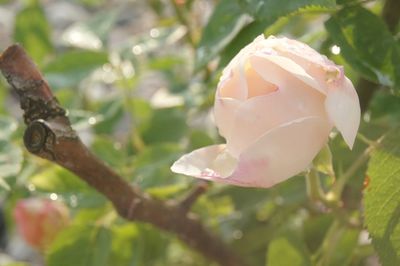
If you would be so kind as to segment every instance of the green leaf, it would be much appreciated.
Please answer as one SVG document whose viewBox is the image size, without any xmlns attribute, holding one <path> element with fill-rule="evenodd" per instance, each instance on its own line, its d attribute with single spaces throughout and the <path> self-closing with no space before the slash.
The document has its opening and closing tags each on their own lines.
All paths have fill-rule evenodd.
<svg viewBox="0 0 400 266">
<path fill-rule="evenodd" d="M 106 42 L 109 34 L 113 27 L 118 17 L 118 10 L 113 9 L 102 12 L 100 12 L 90 19 L 88 21 L 75 23 L 66 30 L 63 34 L 62 38 L 67 44 L 72 46 L 81 48 L 86 49 L 96 50 L 103 47 L 104 42 Z M 81 36 L 81 38 L 76 38 L 76 36 Z"/>
<path fill-rule="evenodd" d="M 104 136 L 100 137 L 96 137 L 91 145 L 91 148 L 96 155 L 101 159 L 106 162 L 113 167 L 119 169 L 125 165 L 126 163 L 126 156 L 122 149 L 121 150 L 120 144 L 118 144 L 111 138 Z"/>
<path fill-rule="evenodd" d="M 70 51 L 58 56 L 52 61 L 46 65 L 44 69 L 45 77 L 49 83 L 53 88 L 59 88 L 72 87 L 76 86 L 94 70 L 99 67 L 108 62 L 108 54 L 104 52 L 99 52 L 83 50 L 77 50 L 75 51 Z"/>
<path fill-rule="evenodd" d="M 113 235 L 112 252 L 110 261 L 112 261 L 112 266 L 124 266 L 128 265 L 132 266 L 157 265 L 171 265 L 166 260 L 166 254 L 168 251 L 168 238 L 161 232 L 153 227 L 146 224 L 139 224 L 128 223 L 112 227 Z"/>
<path fill-rule="evenodd" d="M 332 214 L 327 214 L 325 215 L 311 216 L 305 221 L 303 225 L 303 229 L 304 239 L 306 244 L 310 251 L 310 252 L 314 253 L 320 247 L 323 242 L 325 236 L 334 218 Z"/>
<path fill-rule="evenodd" d="M 23 157 L 21 148 L 17 145 L 13 144 L 10 140 L 1 140 L 0 138 L 0 178 L 4 178 L 18 174 L 21 169 L 21 165 L 23 160 Z"/>
<path fill-rule="evenodd" d="M 391 124 L 396 125 L 397 122 L 400 121 L 400 96 L 390 94 L 388 90 L 378 90 L 375 95 L 373 99 L 370 104 L 369 109 L 371 113 L 371 119 L 376 119 L 381 118 L 386 116 L 391 118 Z"/>
<path fill-rule="evenodd" d="M 118 18 L 119 10 L 117 9 L 111 9 L 113 10 L 108 10 L 103 12 L 99 12 L 99 14 L 98 14 L 82 25 L 86 28 L 91 31 L 99 37 L 103 42 L 107 39 L 108 35 L 112 29 Z"/>
<path fill-rule="evenodd" d="M 329 266 L 344 265 L 352 265 L 352 259 L 355 249 L 357 246 L 358 239 L 360 234 L 359 230 L 355 229 L 346 228 L 341 235 L 335 247 L 335 249 L 330 259 Z"/>
<path fill-rule="evenodd" d="M 9 263 L 7 263 L 3 266 L 29 266 L 29 265 L 23 262 L 13 262 Z"/>
<path fill-rule="evenodd" d="M 174 107 L 172 108 L 162 108 L 154 110 L 152 116 L 148 122 L 141 125 L 140 130 L 144 140 L 147 143 L 174 142 L 179 141 L 186 133 L 188 128 L 186 122 L 186 117 L 184 111 L 179 107 Z"/>
<path fill-rule="evenodd" d="M 21 43 L 28 53 L 33 59 L 36 63 L 40 64 L 47 55 L 53 51 L 53 46 L 51 40 L 51 31 L 50 26 L 47 20 L 44 12 L 41 6 L 33 0 L 34 3 L 27 7 L 23 9 L 16 15 L 15 22 L 14 37 L 15 41 Z"/>
<path fill-rule="evenodd" d="M 7 190 L 11 190 L 9 184 L 3 179 L 8 177 L 13 176 L 19 173 L 21 169 L 23 161 L 23 154 L 21 148 L 17 145 L 11 142 L 11 136 L 16 130 L 18 126 L 16 121 L 12 117 L 0 116 L 0 186 Z"/>
<path fill-rule="evenodd" d="M 134 242 L 138 235 L 138 229 L 134 223 L 128 223 L 118 226 L 112 226 L 113 237 L 112 246 L 112 251 L 110 259 L 113 263 L 113 266 L 124 266 L 128 265 L 133 266 L 132 262 L 133 258 L 132 258 L 134 246 Z"/>
<path fill-rule="evenodd" d="M 44 170 L 30 177 L 30 181 L 39 192 L 56 193 L 61 194 L 65 199 L 69 199 L 73 207 L 85 208 L 90 208 L 102 206 L 106 203 L 106 199 L 99 193 L 73 174 L 67 170 L 58 166 L 47 166 Z"/>
<path fill-rule="evenodd" d="M 49 249 L 46 259 L 48 266 L 103 266 L 110 265 L 108 260 L 110 255 L 111 247 L 111 232 L 109 229 L 102 226 L 78 225 L 74 225 L 60 233 L 55 241 Z"/>
<path fill-rule="evenodd" d="M 170 167 L 175 160 L 181 155 L 181 150 L 179 145 L 170 143 L 164 143 L 150 146 L 146 148 L 143 152 L 139 153 L 135 158 L 133 164 L 135 168 L 134 177 L 135 175 L 135 181 L 139 183 L 143 187 L 147 188 L 157 186 L 169 185 L 175 182 L 177 177 L 170 171 Z"/>
<path fill-rule="evenodd" d="M 334 15 L 326 22 L 325 26 L 331 37 L 341 49 L 341 53 L 350 66 L 360 73 L 366 79 L 380 83 L 387 86 L 394 87 L 398 90 L 400 89 L 400 57 L 400 49 L 394 38 L 387 28 L 383 20 L 371 12 L 359 6 L 357 7 L 343 9 Z"/>
<path fill-rule="evenodd" d="M 400 186 L 400 136 L 397 129 L 386 136 L 380 146 L 372 153 L 368 168 L 368 174 L 370 182 L 366 190 L 364 198 L 365 212 L 365 223 L 372 238 L 372 242 L 378 254 L 383 265 L 400 265 Z"/>
<path fill-rule="evenodd" d="M 45 170 L 35 175 L 30 178 L 31 183 L 38 189 L 43 191 L 50 192 L 63 193 L 83 191 L 87 189 L 87 185 L 73 174 L 63 168 L 56 166 L 46 167 Z"/>
<path fill-rule="evenodd" d="M 241 30 L 231 42 L 227 45 L 223 51 L 220 65 L 225 66 L 243 47 L 251 42 L 256 37 L 264 32 L 269 27 L 278 26 L 274 23 L 279 23 L 279 19 L 288 17 L 299 13 L 312 12 L 318 12 L 330 10 L 331 8 L 335 7 L 335 0 L 315 0 L 307 1 L 303 0 L 299 1 L 295 1 L 285 0 L 286 1 L 274 0 L 261 1 L 255 0 L 235 0 L 239 2 L 242 8 L 254 16 L 256 20 L 245 26 Z"/>
<path fill-rule="evenodd" d="M 168 249 L 167 247 L 168 241 L 165 234 L 164 234 L 157 229 L 147 224 L 136 224 L 138 229 L 138 233 L 137 238 L 133 241 L 132 260 L 131 265 L 139 266 L 144 265 L 163 265 L 166 259 L 166 253 Z"/>
<path fill-rule="evenodd" d="M 122 118 L 124 113 L 122 101 L 118 98 L 116 99 L 107 100 L 103 100 L 95 107 L 98 113 L 103 117 L 103 120 L 96 123 L 95 127 L 96 133 L 101 134 L 110 134 L 114 132 L 114 128 Z"/>
<path fill-rule="evenodd" d="M 89 128 L 93 126 L 99 122 L 103 121 L 104 117 L 100 114 L 95 114 L 97 113 L 82 110 L 78 110 L 74 109 L 76 110 L 69 110 L 68 116 L 71 122 L 73 129 L 79 131 L 79 130 L 83 130 Z"/>
<path fill-rule="evenodd" d="M 198 130 L 192 130 L 194 131 L 190 132 L 190 137 L 189 135 L 190 141 L 189 150 L 193 150 L 206 146 L 211 145 L 215 142 L 213 140 L 206 132 Z"/>
<path fill-rule="evenodd" d="M 280 236 L 272 240 L 268 248 L 267 263 L 266 265 L 271 266 L 288 266 L 286 265 L 295 266 L 306 266 L 311 265 L 310 257 L 305 247 L 303 242 L 292 234 L 288 234 L 290 233 Z"/>
<path fill-rule="evenodd" d="M 108 257 L 109 259 L 111 248 L 112 236 L 111 231 L 107 228 L 103 226 L 102 226 L 98 228 L 98 229 L 93 240 L 92 252 L 91 263 L 88 265 L 99 266 L 108 266 L 109 264 Z"/>
<path fill-rule="evenodd" d="M 271 22 L 275 21 L 280 17 L 285 16 L 294 12 L 304 9 L 310 8 L 322 10 L 327 10 L 335 7 L 335 0 L 299 0 L 295 1 L 291 0 L 266 0 L 262 1 L 258 0 L 237 0 L 244 9 L 255 18 L 258 20 L 267 20 Z"/>
<path fill-rule="evenodd" d="M 0 116 L 0 139 L 8 139 L 11 135 L 13 133 L 16 131 L 18 125 L 16 121 L 11 117 L 4 116 Z"/>
<path fill-rule="evenodd" d="M 271 24 L 269 21 L 253 21 L 253 22 L 245 26 L 229 44 L 224 49 L 221 54 L 220 66 L 224 66 L 228 64 L 231 59 L 244 47 L 251 42 L 254 38 L 263 33 L 266 28 Z"/>
<path fill-rule="evenodd" d="M 244 26 L 251 22 L 251 18 L 246 14 L 245 14 L 236 1 L 232 0 L 221 0 L 215 8 L 215 9 L 202 33 L 202 37 L 197 49 L 195 69 L 200 69 L 206 65 L 211 60 L 215 58 L 222 49 L 228 45 L 231 40 L 235 37 Z"/>
</svg>

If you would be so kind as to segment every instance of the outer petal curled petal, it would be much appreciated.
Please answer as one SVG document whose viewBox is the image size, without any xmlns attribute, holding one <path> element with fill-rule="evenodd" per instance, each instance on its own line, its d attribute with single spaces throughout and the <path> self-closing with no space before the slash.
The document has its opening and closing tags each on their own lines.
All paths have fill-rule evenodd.
<svg viewBox="0 0 400 266">
<path fill-rule="evenodd" d="M 270 187 L 295 175 L 306 169 L 323 146 L 327 141 L 331 126 L 327 120 L 319 117 L 308 117 L 296 120 L 271 130 L 250 146 L 240 155 L 238 165 L 231 177 L 229 177 L 230 181 L 235 181 L 237 185 L 256 187 Z"/>
<path fill-rule="evenodd" d="M 222 76 L 217 89 L 216 98 L 224 97 L 225 98 L 232 98 L 240 100 L 245 100 L 247 96 L 247 86 L 244 71 L 244 67 L 242 66 L 241 61 L 238 62 L 240 63 L 229 71 L 223 76 Z"/>
<path fill-rule="evenodd" d="M 187 175 L 210 180 L 214 180 L 222 182 L 224 181 L 226 177 L 230 176 L 236 167 L 237 165 L 237 160 L 229 155 L 226 150 L 226 146 L 224 143 L 219 145 L 214 145 L 201 148 L 184 155 L 172 165 L 171 170 L 176 173 Z"/>
<path fill-rule="evenodd" d="M 214 181 L 246 187 L 269 187 L 275 184 L 283 181 L 305 170 L 327 140 L 331 127 L 326 120 L 318 117 L 308 117 L 299 119 L 273 129 L 269 131 L 256 142 L 245 150 L 240 156 L 238 161 L 227 153 L 226 145 L 216 145 L 202 148 L 183 156 L 170 168 L 174 172 Z"/>
<path fill-rule="evenodd" d="M 329 88 L 327 96 L 325 102 L 325 106 L 329 117 L 332 121 L 336 127 L 341 133 L 345 141 L 350 148 L 352 148 L 356 137 L 360 122 L 360 116 L 361 114 L 359 101 L 358 96 L 351 81 L 346 77 L 342 85 L 340 86 L 333 86 Z"/>
</svg>

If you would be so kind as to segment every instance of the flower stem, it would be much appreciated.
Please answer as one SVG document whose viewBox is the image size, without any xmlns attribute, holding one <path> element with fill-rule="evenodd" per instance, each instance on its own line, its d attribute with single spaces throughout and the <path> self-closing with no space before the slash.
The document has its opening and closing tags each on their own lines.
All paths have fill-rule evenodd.
<svg viewBox="0 0 400 266">
<path fill-rule="evenodd" d="M 314 265 L 319 266 L 321 266 L 328 265 L 331 260 L 336 247 L 340 239 L 344 232 L 344 228 L 343 228 L 338 220 L 335 220 L 330 227 L 320 247 L 317 251 L 314 256 Z"/>
<path fill-rule="evenodd" d="M 331 192 L 336 198 L 340 198 L 345 185 L 352 176 L 356 173 L 358 169 L 364 165 L 367 161 L 372 151 L 375 147 L 375 145 L 371 146 L 369 146 L 354 162 L 346 171 L 345 173 L 338 178 L 332 188 Z"/>
<path fill-rule="evenodd" d="M 309 198 L 313 201 L 320 201 L 324 196 L 323 190 L 322 190 L 320 181 L 318 173 L 316 169 L 312 168 L 308 174 L 306 175 L 306 179 L 307 193 Z"/>
</svg>

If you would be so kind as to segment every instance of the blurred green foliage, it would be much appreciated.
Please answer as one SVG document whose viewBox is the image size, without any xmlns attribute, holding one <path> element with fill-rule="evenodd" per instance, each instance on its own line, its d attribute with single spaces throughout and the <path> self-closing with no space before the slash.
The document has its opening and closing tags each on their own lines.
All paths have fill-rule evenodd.
<svg viewBox="0 0 400 266">
<path fill-rule="evenodd" d="M 305 42 L 344 66 L 355 84 L 360 77 L 376 82 L 381 88 L 372 99 L 370 107 L 364 114 L 360 134 L 374 141 L 399 124 L 400 112 L 399 86 L 400 82 L 400 53 L 399 32 L 390 33 L 380 15 L 384 1 L 340 0 L 312 0 L 290 1 L 272 0 L 114 1 L 94 0 L 68 1 L 69 8 L 83 16 L 76 20 L 63 18 L 64 9 L 56 6 L 60 1 L 4 1 L 0 3 L 0 11 L 9 10 L 13 15 L 13 30 L 9 34 L 12 41 L 21 43 L 42 70 L 62 105 L 66 107 L 75 128 L 93 152 L 128 180 L 152 195 L 164 199 L 180 199 L 196 184 L 196 180 L 171 173 L 169 167 L 180 155 L 190 150 L 222 141 L 212 123 L 210 115 L 215 87 L 222 69 L 241 48 L 261 33 L 290 36 Z M 192 210 L 207 226 L 228 243 L 251 265 L 364 265 L 378 255 L 383 265 L 400 265 L 399 188 L 399 129 L 395 130 L 384 139 L 384 145 L 373 152 L 366 179 L 367 163 L 363 163 L 346 181 L 340 197 L 344 202 L 342 208 L 331 208 L 310 202 L 307 196 L 304 176 L 298 176 L 269 189 L 249 189 L 213 184 L 195 203 Z M 55 196 L 68 204 L 74 217 L 70 227 L 63 231 L 44 256 L 48 266 L 93 265 L 125 266 L 164 265 L 199 266 L 215 265 L 181 243 L 176 236 L 165 233 L 147 224 L 129 223 L 119 218 L 106 199 L 70 173 L 61 168 L 27 154 L 22 148 L 23 127 L 15 98 L 5 81 L 0 79 L 0 174 L 1 195 L 10 235 L 14 228 L 11 212 L 17 199 L 30 196 Z M 314 162 L 320 172 L 323 187 L 328 190 L 335 184 L 332 171 L 338 179 L 352 166 L 368 145 L 358 140 L 352 152 L 347 149 L 341 137 L 333 136 L 329 146 Z M 362 87 L 357 87 L 359 94 L 365 93 Z M 372 245 L 368 239 L 366 228 L 372 238 Z M 334 45 L 340 47 L 339 53 L 333 49 Z M 5 265 L 26 265 L 17 262 Z"/>
</svg>

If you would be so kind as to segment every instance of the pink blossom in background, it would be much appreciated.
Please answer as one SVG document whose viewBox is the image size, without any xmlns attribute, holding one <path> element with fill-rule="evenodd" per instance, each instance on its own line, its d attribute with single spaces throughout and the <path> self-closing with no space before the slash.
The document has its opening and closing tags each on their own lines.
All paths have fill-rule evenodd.
<svg viewBox="0 0 400 266">
<path fill-rule="evenodd" d="M 67 207 L 63 203 L 42 198 L 29 198 L 18 201 L 14 210 L 14 216 L 17 226 L 19 232 L 25 241 L 34 247 L 39 249 L 43 249 L 52 242 L 60 231 L 68 225 L 69 221 L 69 212 Z"/>
<path fill-rule="evenodd" d="M 172 165 L 171 170 L 178 173 L 228 184 L 249 187 L 270 187 L 306 170 L 316 155 L 327 142 L 329 135 L 334 126 L 340 132 L 348 146 L 352 148 L 360 122 L 360 107 L 358 97 L 352 83 L 344 74 L 343 67 L 337 65 L 304 43 L 283 37 L 279 38 L 272 36 L 266 39 L 261 35 L 239 52 L 223 71 L 216 92 L 214 108 L 215 121 L 221 135 L 226 139 L 226 143 L 201 148 L 183 156 Z"/>
</svg>

